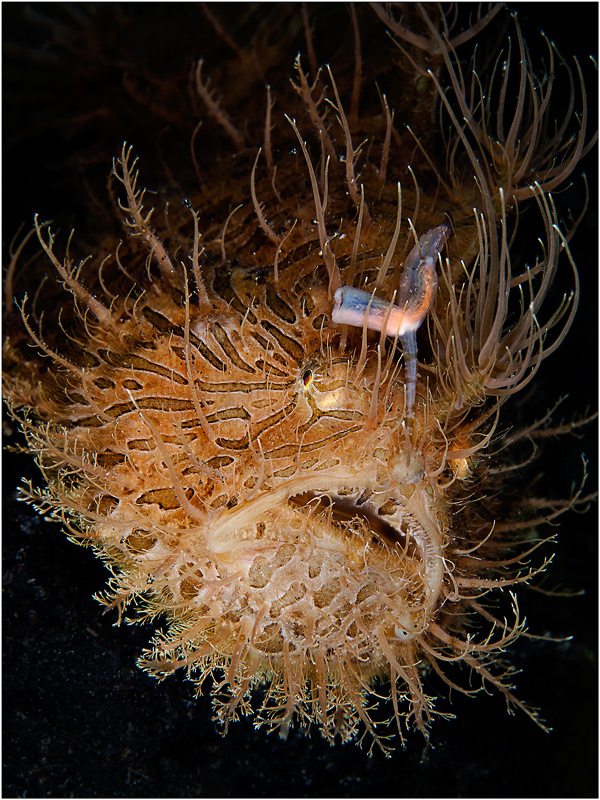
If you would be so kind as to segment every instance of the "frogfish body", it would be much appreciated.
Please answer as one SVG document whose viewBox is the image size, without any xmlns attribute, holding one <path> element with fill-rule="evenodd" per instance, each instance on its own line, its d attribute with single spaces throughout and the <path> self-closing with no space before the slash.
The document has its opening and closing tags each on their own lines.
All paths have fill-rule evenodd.
<svg viewBox="0 0 600 800">
<path fill-rule="evenodd" d="M 160 679 L 182 667 L 198 685 L 212 688 L 217 716 L 224 725 L 244 713 L 285 735 L 291 725 L 316 726 L 329 741 L 352 739 L 362 726 L 386 749 L 373 708 L 375 690 L 402 737 L 408 723 L 427 733 L 434 710 L 426 675 L 433 671 L 454 688 L 445 665 L 455 661 L 542 724 L 505 684 L 493 660 L 522 630 L 514 598 L 511 623 L 482 597 L 528 581 L 546 566 L 543 556 L 537 562 L 539 503 L 529 519 L 505 499 L 507 456 L 525 437 L 500 425 L 504 403 L 528 385 L 543 359 L 561 344 L 577 307 L 577 276 L 550 192 L 574 171 L 585 147 L 585 126 L 577 116 L 571 146 L 547 140 L 550 89 L 534 80 L 517 20 L 512 21 L 518 45 L 508 57 L 524 94 L 513 102 L 498 74 L 464 85 L 477 63 L 462 68 L 451 33 L 427 7 L 412 10 L 413 36 L 392 5 L 360 11 L 387 36 L 386 53 L 362 69 L 338 58 L 328 70 L 289 61 L 291 86 L 268 47 L 257 70 L 269 79 L 258 116 L 245 126 L 226 101 L 236 70 L 219 69 L 225 91 L 221 100 L 208 86 L 209 58 L 198 63 L 191 91 L 204 127 L 194 131 L 192 151 L 199 178 L 150 196 L 143 191 L 144 161 L 127 142 L 113 164 L 110 192 L 127 235 L 120 241 L 108 233 L 90 256 L 76 263 L 52 229 L 36 217 L 35 234 L 52 277 L 39 292 L 18 271 L 21 246 L 9 265 L 7 291 L 19 304 L 7 310 L 4 368 L 5 396 L 44 475 L 44 489 L 24 488 L 24 497 L 63 523 L 73 540 L 91 545 L 111 570 L 109 586 L 99 599 L 125 618 L 168 622 L 139 659 L 140 666 Z M 521 206 L 529 208 L 542 244 L 527 265 L 511 258 L 511 246 L 520 230 Z M 572 291 L 556 308 L 548 295 L 558 269 L 571 273 Z M 201 146 L 203 128 L 219 133 L 222 148 L 214 162 Z M 423 131 L 435 108 L 440 137 Z M 418 98 L 407 111 L 403 85 Z M 393 108 L 403 108 L 403 125 L 394 123 Z"/>
</svg>

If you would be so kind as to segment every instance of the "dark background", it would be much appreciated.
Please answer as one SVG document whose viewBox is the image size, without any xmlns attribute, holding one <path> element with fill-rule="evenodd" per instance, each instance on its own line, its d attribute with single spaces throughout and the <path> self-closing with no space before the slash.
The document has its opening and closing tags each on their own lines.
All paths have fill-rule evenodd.
<svg viewBox="0 0 600 800">
<path fill-rule="evenodd" d="M 377 750 L 371 758 L 354 745 L 329 747 L 318 735 L 306 737 L 293 731 L 287 742 L 253 729 L 251 721 L 234 724 L 225 739 L 215 731 L 208 698 L 192 699 L 192 685 L 177 674 L 160 685 L 137 669 L 134 661 L 149 639 L 149 628 L 113 627 L 117 614 L 103 614 L 91 595 L 103 587 L 107 572 L 89 551 L 69 543 L 57 525 L 48 523 L 15 498 L 21 476 L 35 478 L 35 468 L 28 457 L 4 454 L 4 498 L 3 797 L 286 796 L 477 796 L 566 797 L 597 796 L 597 528 L 595 508 L 584 514 L 567 513 L 561 520 L 556 556 L 545 585 L 586 591 L 581 597 L 548 597 L 527 589 L 520 592 L 520 604 L 532 633 L 574 637 L 562 643 L 522 639 L 508 653 L 510 662 L 524 671 L 517 679 L 517 696 L 538 708 L 553 731 L 546 735 L 521 713 L 510 717 L 500 696 L 439 698 L 438 709 L 456 714 L 456 720 L 436 720 L 428 747 L 417 733 L 387 761 Z M 585 166 L 593 188 L 592 202 L 574 246 L 584 291 L 578 319 L 565 344 L 542 369 L 530 413 L 534 419 L 559 396 L 569 395 L 557 417 L 568 418 L 596 406 L 597 328 L 597 214 L 595 196 L 596 162 L 591 156 Z M 5 123 L 4 240 L 9 243 L 20 220 L 28 223 L 36 209 L 51 214 L 57 184 L 56 161 L 67 145 L 56 129 L 31 129 L 26 137 L 12 137 L 10 112 Z M 563 53 L 581 58 L 597 51 L 597 4 L 553 4 L 521 4 L 517 10 L 548 33 Z M 581 449 L 591 461 L 588 491 L 596 487 L 596 433 L 592 424 L 581 441 L 570 436 L 551 441 L 529 479 L 542 475 L 547 494 L 564 497 L 581 475 Z M 5 79 L 12 93 L 17 83 L 13 43 L 31 39 L 32 54 L 47 34 L 21 4 L 4 5 Z M 16 102 L 12 114 L 26 113 Z M 36 6 L 52 16 L 52 7 Z M 593 79 L 587 89 L 595 96 Z"/>
</svg>

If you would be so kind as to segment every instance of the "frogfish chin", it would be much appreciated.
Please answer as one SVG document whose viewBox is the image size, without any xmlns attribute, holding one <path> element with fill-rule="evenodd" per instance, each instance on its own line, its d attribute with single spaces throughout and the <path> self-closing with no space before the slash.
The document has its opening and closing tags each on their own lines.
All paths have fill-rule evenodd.
<svg viewBox="0 0 600 800">
<path fill-rule="evenodd" d="M 186 151 L 172 159 L 186 170 L 164 176 L 128 141 L 113 158 L 108 194 L 122 232 L 107 226 L 90 252 L 36 215 L 33 230 L 13 246 L 5 281 L 4 396 L 44 477 L 42 489 L 24 484 L 21 497 L 62 524 L 73 541 L 91 546 L 110 569 L 109 585 L 97 598 L 121 620 L 165 623 L 139 658 L 140 667 L 160 679 L 182 668 L 199 690 L 210 690 L 222 728 L 243 714 L 285 737 L 290 727 L 315 728 L 331 743 L 365 736 L 387 752 L 412 726 L 427 736 L 433 717 L 451 708 L 447 699 L 434 697 L 428 680 L 465 693 L 492 688 L 544 728 L 538 713 L 515 695 L 499 658 L 524 630 L 515 592 L 543 572 L 552 555 L 544 523 L 587 501 L 581 487 L 562 502 L 529 496 L 522 487 L 528 443 L 553 432 L 548 417 L 513 425 L 507 412 L 514 396 L 524 397 L 543 361 L 561 346 L 577 311 L 579 280 L 569 245 L 579 221 L 563 222 L 551 193 L 566 184 L 594 141 L 587 132 L 587 103 L 581 67 L 564 61 L 550 40 L 540 39 L 547 71 L 541 81 L 517 16 L 494 6 L 463 24 L 430 5 L 352 5 L 340 12 L 339 46 L 328 45 L 306 6 L 283 21 L 276 6 L 254 28 L 227 29 L 215 6 L 204 9 L 212 31 L 189 74 L 180 130 L 190 128 Z M 502 18 L 505 40 L 489 34 Z M 277 41 L 266 34 L 272 21 L 280 25 Z"/>
</svg>

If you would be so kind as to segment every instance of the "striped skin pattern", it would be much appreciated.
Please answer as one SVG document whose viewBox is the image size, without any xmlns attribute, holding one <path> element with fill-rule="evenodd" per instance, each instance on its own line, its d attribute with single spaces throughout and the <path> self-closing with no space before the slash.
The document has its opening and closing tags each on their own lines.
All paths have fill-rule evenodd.
<svg viewBox="0 0 600 800">
<path fill-rule="evenodd" d="M 426 735 L 435 709 L 422 676 L 430 671 L 457 689 L 445 666 L 456 661 L 538 722 L 537 714 L 514 696 L 494 658 L 524 630 L 514 601 L 512 623 L 486 608 L 482 595 L 524 583 L 545 567 L 530 562 L 543 537 L 523 536 L 546 518 L 534 502 L 529 513 L 508 507 L 502 491 L 511 453 L 536 427 L 501 441 L 496 433 L 501 405 L 528 384 L 544 357 L 563 342 L 577 303 L 577 277 L 549 190 L 578 163 L 585 130 L 571 149 L 561 146 L 562 172 L 552 147 L 546 149 L 548 176 L 526 182 L 527 169 L 507 156 L 496 175 L 497 152 L 482 172 L 486 131 L 494 104 L 475 102 L 468 133 L 481 147 L 476 153 L 453 109 L 468 101 L 443 88 L 432 71 L 427 88 L 445 110 L 450 164 L 469 165 L 446 178 L 427 175 L 432 163 L 422 160 L 425 191 L 405 164 L 414 139 L 392 135 L 392 117 L 386 98 L 377 98 L 377 115 L 347 118 L 333 72 L 318 72 L 323 94 L 317 102 L 298 58 L 291 97 L 283 94 L 276 125 L 267 117 L 262 151 L 245 149 L 244 137 L 214 100 L 197 64 L 198 97 L 241 155 L 207 175 L 205 188 L 151 215 L 138 182 L 138 165 L 128 144 L 114 162 L 111 186 L 128 238 L 119 244 L 108 238 L 91 258 L 74 266 L 67 248 L 64 260 L 48 226 L 36 220 L 37 237 L 56 277 L 54 313 L 42 320 L 39 296 L 22 299 L 5 344 L 5 392 L 47 482 L 43 489 L 26 488 L 24 494 L 40 511 L 61 520 L 74 540 L 90 544 L 111 569 L 109 588 L 98 598 L 123 618 L 166 621 L 138 662 L 159 679 L 179 668 L 214 694 L 215 714 L 224 726 L 243 713 L 286 736 L 292 724 L 317 726 L 326 739 L 348 741 L 362 731 L 387 752 L 386 723 L 393 722 L 401 739 L 410 724 Z M 416 381 L 406 388 L 399 342 L 386 334 L 332 321 L 335 291 L 348 285 L 393 302 L 414 244 L 435 229 L 445 231 L 438 259 L 438 291 L 422 329 Z M 509 247 L 516 235 L 511 214 L 522 200 L 537 213 L 544 242 L 534 269 L 511 263 Z M 556 309 L 542 310 L 562 252 L 575 289 Z M 461 69 L 423 9 L 419 25 L 430 30 L 431 53 L 450 70 Z M 519 59 L 532 106 L 541 102 L 524 58 Z M 376 14 L 397 37 L 404 29 L 379 6 Z M 8 269 L 6 294 L 11 295 L 21 245 Z M 520 123 L 516 120 L 504 145 L 508 151 Z M 578 494 L 558 510 L 578 504 Z"/>
</svg>

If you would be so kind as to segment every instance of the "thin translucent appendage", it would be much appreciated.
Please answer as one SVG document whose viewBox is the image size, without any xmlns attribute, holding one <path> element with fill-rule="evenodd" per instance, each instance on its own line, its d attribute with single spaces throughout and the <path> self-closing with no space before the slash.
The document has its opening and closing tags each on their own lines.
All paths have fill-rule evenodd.
<svg viewBox="0 0 600 800">
<path fill-rule="evenodd" d="M 416 397 L 417 369 L 417 352 L 416 329 L 400 337 L 401 344 L 405 366 L 405 379 L 406 407 L 408 416 L 412 416 Z"/>
</svg>

